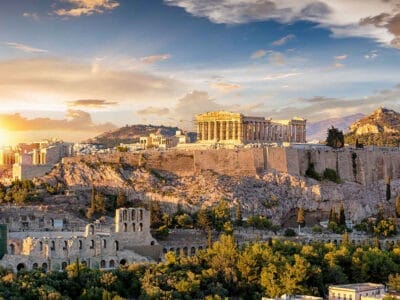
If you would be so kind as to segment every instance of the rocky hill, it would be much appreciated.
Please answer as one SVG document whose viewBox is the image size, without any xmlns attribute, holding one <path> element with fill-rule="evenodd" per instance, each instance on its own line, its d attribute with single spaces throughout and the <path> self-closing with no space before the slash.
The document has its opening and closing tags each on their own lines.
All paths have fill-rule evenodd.
<svg viewBox="0 0 400 300">
<path fill-rule="evenodd" d="M 174 127 L 151 125 L 142 125 L 129 125 L 120 128 L 113 131 L 106 132 L 100 135 L 84 142 L 89 143 L 102 144 L 108 147 L 112 147 L 120 144 L 121 143 L 134 143 L 139 141 L 139 136 L 146 136 L 152 133 L 156 133 L 168 136 L 173 136 L 179 128 L 178 127 Z"/>
<path fill-rule="evenodd" d="M 316 122 L 310 122 L 307 126 L 307 141 L 325 141 L 327 136 L 327 129 L 332 127 L 332 126 L 344 132 L 348 132 L 351 124 L 365 116 L 364 114 L 359 113 L 347 116 L 338 118 L 332 118 Z"/>
<path fill-rule="evenodd" d="M 363 118 L 353 123 L 350 127 L 350 132 L 346 136 L 346 143 L 352 144 L 356 142 L 357 139 L 359 143 L 366 145 L 391 146 L 398 146 L 400 141 L 400 114 L 393 110 L 381 107 L 380 107 L 370 115 Z"/>
</svg>

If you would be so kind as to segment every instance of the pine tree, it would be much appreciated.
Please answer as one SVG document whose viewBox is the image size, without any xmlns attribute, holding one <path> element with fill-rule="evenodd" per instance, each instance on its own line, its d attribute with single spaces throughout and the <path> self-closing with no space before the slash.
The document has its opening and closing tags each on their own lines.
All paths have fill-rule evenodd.
<svg viewBox="0 0 400 300">
<path fill-rule="evenodd" d="M 400 196 L 399 194 L 396 198 L 395 205 L 395 209 L 396 217 L 400 217 Z"/>
<path fill-rule="evenodd" d="M 390 176 L 386 176 L 386 200 L 389 201 L 391 197 L 391 178 Z"/>
<path fill-rule="evenodd" d="M 338 216 L 337 224 L 340 226 L 345 226 L 346 224 L 345 212 L 344 211 L 343 203 L 341 203 L 339 211 Z"/>
<path fill-rule="evenodd" d="M 299 226 L 304 227 L 305 225 L 305 220 L 304 211 L 303 207 L 301 207 L 298 209 L 297 218 L 297 222 Z"/>
<path fill-rule="evenodd" d="M 329 130 L 328 128 L 328 133 L 326 141 L 327 146 L 329 146 L 336 149 L 339 148 L 343 148 L 344 146 L 344 137 L 343 132 L 332 126 Z"/>
</svg>

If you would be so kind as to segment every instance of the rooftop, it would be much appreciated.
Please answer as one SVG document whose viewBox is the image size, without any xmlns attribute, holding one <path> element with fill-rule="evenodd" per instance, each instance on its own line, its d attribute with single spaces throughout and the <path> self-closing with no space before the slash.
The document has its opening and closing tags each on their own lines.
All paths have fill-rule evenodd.
<svg viewBox="0 0 400 300">
<path fill-rule="evenodd" d="M 372 289 L 383 288 L 384 288 L 384 285 L 382 284 L 370 283 L 354 283 L 356 284 L 351 284 L 335 285 L 328 287 L 330 288 L 343 289 L 350 290 L 354 290 L 358 292 L 367 291 Z"/>
</svg>

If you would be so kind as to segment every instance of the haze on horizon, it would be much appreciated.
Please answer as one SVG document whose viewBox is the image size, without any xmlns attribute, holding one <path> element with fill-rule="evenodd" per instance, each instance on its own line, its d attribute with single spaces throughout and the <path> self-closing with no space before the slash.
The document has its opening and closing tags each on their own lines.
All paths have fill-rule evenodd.
<svg viewBox="0 0 400 300">
<path fill-rule="evenodd" d="M 14 143 L 56 137 L 71 141 L 78 141 L 127 124 L 165 124 L 191 129 L 193 114 L 213 110 L 228 110 L 247 114 L 269 116 L 276 119 L 300 116 L 312 121 L 358 113 L 369 113 L 379 106 L 386 106 L 399 111 L 400 77 L 400 0 L 382 0 L 193 0 L 2 0 L 0 6 L 0 144 Z"/>
</svg>

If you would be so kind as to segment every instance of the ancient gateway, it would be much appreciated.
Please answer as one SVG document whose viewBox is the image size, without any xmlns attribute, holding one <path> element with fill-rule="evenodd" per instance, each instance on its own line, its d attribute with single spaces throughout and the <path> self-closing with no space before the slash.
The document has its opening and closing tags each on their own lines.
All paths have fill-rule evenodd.
<svg viewBox="0 0 400 300">
<path fill-rule="evenodd" d="M 198 142 L 203 143 L 216 143 L 237 144 L 260 143 L 288 142 L 291 143 L 306 143 L 306 119 L 296 117 L 289 120 L 273 120 L 270 118 L 245 116 L 239 113 L 234 113 L 222 111 L 214 111 L 196 115 L 196 121 L 198 138 Z"/>
</svg>

